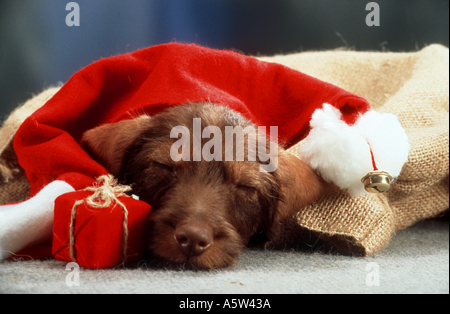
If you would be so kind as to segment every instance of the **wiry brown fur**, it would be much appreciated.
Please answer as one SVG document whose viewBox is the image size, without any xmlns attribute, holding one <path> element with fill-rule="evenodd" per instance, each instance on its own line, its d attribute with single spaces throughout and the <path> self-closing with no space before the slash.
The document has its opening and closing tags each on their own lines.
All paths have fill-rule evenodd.
<svg viewBox="0 0 450 314">
<path fill-rule="evenodd" d="M 86 150 L 124 183 L 132 185 L 133 193 L 153 206 L 149 220 L 148 248 L 156 256 L 175 265 L 184 265 L 196 268 L 214 268 L 232 265 L 241 251 L 255 234 L 265 233 L 269 240 L 277 237 L 282 221 L 303 207 L 317 200 L 326 190 L 327 186 L 310 167 L 278 146 L 278 168 L 273 172 L 260 172 L 260 165 L 269 163 L 260 160 L 248 161 L 249 138 L 258 136 L 256 132 L 245 135 L 245 161 L 225 161 L 225 126 L 253 126 L 250 122 L 239 114 L 225 107 L 207 103 L 194 103 L 171 108 L 153 117 L 143 116 L 114 124 L 101 126 L 85 133 L 81 143 Z M 210 125 L 219 126 L 223 136 L 223 161 L 193 161 L 193 118 L 201 118 L 203 128 Z M 173 161 L 170 155 L 170 148 L 177 138 L 170 138 L 169 134 L 174 126 L 186 126 L 191 132 L 191 161 Z M 186 241 L 185 234 L 188 239 L 198 236 L 201 247 L 196 250 L 181 246 L 182 241 Z M 202 139 L 202 146 L 211 139 Z M 265 150 L 269 151 L 269 142 Z"/>
</svg>

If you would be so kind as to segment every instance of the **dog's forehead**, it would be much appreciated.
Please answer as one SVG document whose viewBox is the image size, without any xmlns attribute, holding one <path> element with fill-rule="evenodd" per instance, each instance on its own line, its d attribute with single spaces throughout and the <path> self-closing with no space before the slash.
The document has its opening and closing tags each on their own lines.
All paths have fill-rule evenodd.
<svg viewBox="0 0 450 314">
<path fill-rule="evenodd" d="M 260 176 L 259 165 L 257 162 L 247 161 L 224 161 L 223 166 L 227 175 L 227 177 L 237 182 L 241 181 L 245 181 L 252 180 Z"/>
</svg>

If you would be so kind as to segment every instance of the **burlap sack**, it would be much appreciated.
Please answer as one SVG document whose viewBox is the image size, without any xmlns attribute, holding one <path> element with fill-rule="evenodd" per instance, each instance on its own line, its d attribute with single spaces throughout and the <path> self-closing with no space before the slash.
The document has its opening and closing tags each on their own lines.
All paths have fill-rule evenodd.
<svg viewBox="0 0 450 314">
<path fill-rule="evenodd" d="M 274 244 L 313 242 L 320 238 L 335 245 L 344 251 L 360 255 L 369 255 L 378 251 L 386 245 L 393 233 L 426 218 L 433 217 L 447 210 L 449 206 L 449 49 L 439 45 L 431 45 L 417 52 L 409 53 L 388 53 L 341 51 L 311 52 L 263 58 L 262 60 L 280 63 L 338 86 L 366 98 L 376 111 L 393 113 L 397 115 L 409 138 L 411 147 L 410 155 L 396 183 L 388 193 L 372 195 L 357 199 L 350 198 L 343 190 L 301 210 L 292 220 L 286 222 L 286 231 Z M 299 143 L 289 150 L 296 155 Z"/>
<path fill-rule="evenodd" d="M 356 199 L 352 198 L 344 191 L 338 191 L 314 204 L 305 208 L 285 223 L 285 231 L 273 244 L 278 247 L 286 244 L 313 243 L 319 239 L 329 242 L 344 251 L 360 255 L 367 255 L 377 252 L 387 244 L 392 234 L 420 220 L 438 215 L 448 209 L 449 196 L 449 48 L 437 45 L 433 45 L 412 53 L 388 53 L 343 51 L 307 52 L 283 56 L 267 57 L 259 58 L 262 60 L 280 63 L 341 87 L 366 98 L 377 111 L 394 113 L 398 116 L 410 139 L 411 149 L 409 159 L 396 183 L 388 193 L 368 196 Z M 0 184 L 0 204 L 23 200 L 28 196 L 29 186 L 12 149 L 11 141 L 20 123 L 30 114 L 45 103 L 59 88 L 52 88 L 31 99 L 20 108 L 15 111 L 0 130 L 0 167 L 3 180 Z M 299 143 L 289 150 L 296 155 Z"/>
</svg>

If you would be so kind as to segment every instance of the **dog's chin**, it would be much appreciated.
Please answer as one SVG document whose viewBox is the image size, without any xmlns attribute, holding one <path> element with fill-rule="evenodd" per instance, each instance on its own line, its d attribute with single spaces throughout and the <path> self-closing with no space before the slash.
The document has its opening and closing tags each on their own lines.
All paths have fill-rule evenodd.
<svg viewBox="0 0 450 314">
<path fill-rule="evenodd" d="M 214 235 L 214 239 L 210 246 L 206 251 L 199 255 L 186 256 L 179 248 L 174 237 L 174 232 L 175 228 L 166 223 L 156 222 L 151 220 L 147 243 L 148 255 L 152 260 L 160 266 L 185 269 L 195 269 L 200 270 L 207 269 L 224 268 L 234 265 L 238 256 L 246 244 L 231 225 L 224 228 Z"/>
</svg>

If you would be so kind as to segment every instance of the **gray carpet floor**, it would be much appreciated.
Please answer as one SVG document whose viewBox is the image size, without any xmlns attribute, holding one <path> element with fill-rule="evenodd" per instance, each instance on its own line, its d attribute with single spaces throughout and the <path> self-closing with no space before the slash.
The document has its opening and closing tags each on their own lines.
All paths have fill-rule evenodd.
<svg viewBox="0 0 450 314">
<path fill-rule="evenodd" d="M 396 234 L 384 250 L 372 256 L 363 258 L 343 255 L 331 250 L 315 247 L 309 251 L 299 250 L 271 251 L 267 250 L 247 249 L 240 257 L 236 266 L 226 269 L 210 271 L 194 271 L 159 269 L 142 262 L 135 267 L 95 270 L 80 269 L 76 276 L 73 269 L 66 270 L 66 263 L 51 259 L 42 261 L 5 261 L 0 263 L 0 293 L 43 293 L 48 294 L 79 293 L 159 293 L 204 294 L 208 293 L 227 294 L 324 293 L 444 293 L 449 294 L 449 219 L 423 221 Z M 72 285 L 78 277 L 78 285 Z"/>
</svg>

